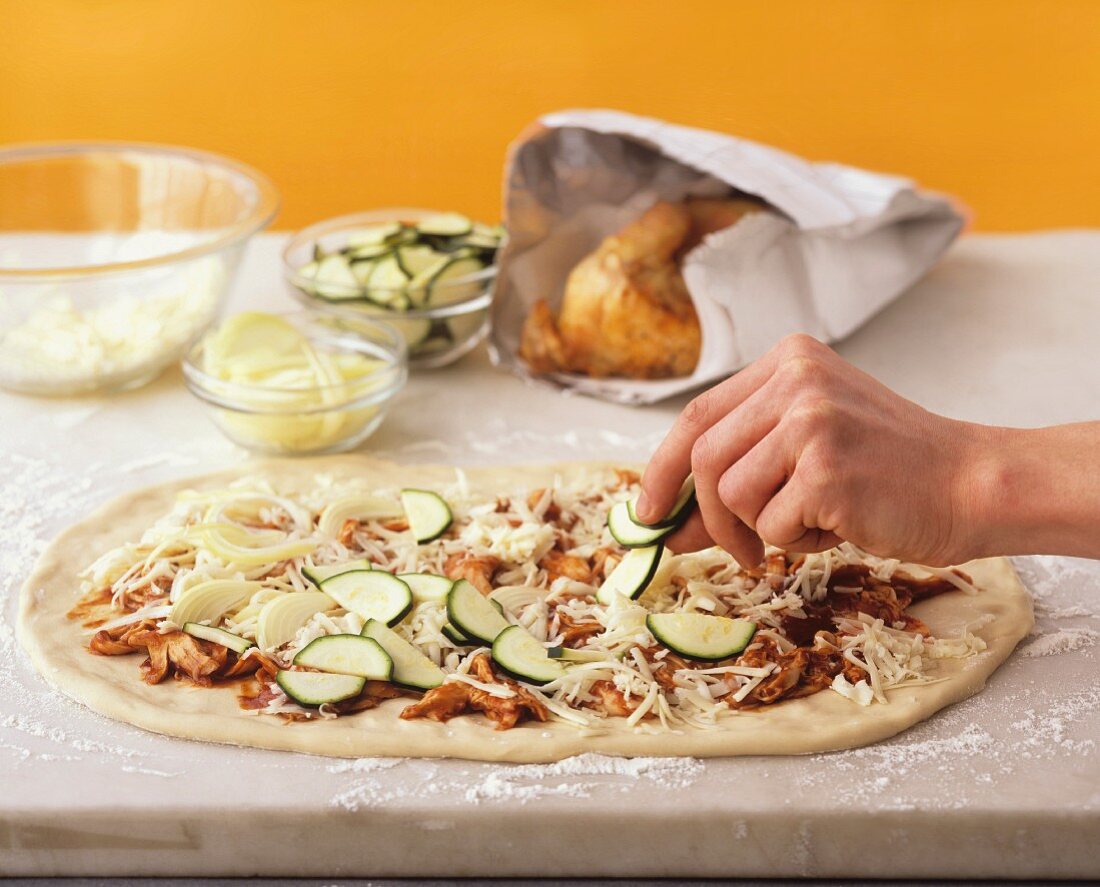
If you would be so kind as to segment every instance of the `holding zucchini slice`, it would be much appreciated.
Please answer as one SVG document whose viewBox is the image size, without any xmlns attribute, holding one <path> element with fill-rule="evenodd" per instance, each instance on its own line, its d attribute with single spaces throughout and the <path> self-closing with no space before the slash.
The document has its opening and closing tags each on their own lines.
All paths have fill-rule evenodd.
<svg viewBox="0 0 1100 887">
<path fill-rule="evenodd" d="M 677 528 L 685 522 L 695 504 L 695 484 L 693 475 L 689 475 L 684 482 L 671 510 L 666 517 L 651 524 L 647 524 L 637 519 L 634 509 L 635 500 L 631 500 L 628 504 L 628 511 L 630 519 L 638 525 L 656 528 Z"/>
<path fill-rule="evenodd" d="M 690 515 L 695 505 L 695 490 L 693 477 L 689 476 L 682 486 L 672 509 L 665 518 L 653 524 L 644 524 L 636 519 L 633 500 L 616 504 L 610 511 L 608 517 L 608 527 L 613 537 L 622 545 L 629 548 L 651 545 L 660 541 L 680 528 Z"/>
<path fill-rule="evenodd" d="M 695 612 L 678 612 L 676 613 L 650 614 L 647 618 L 647 627 L 656 639 L 671 650 L 687 658 L 699 661 L 712 662 L 724 660 L 740 654 L 748 645 L 756 632 L 756 624 L 748 620 L 716 616 Z"/>
</svg>

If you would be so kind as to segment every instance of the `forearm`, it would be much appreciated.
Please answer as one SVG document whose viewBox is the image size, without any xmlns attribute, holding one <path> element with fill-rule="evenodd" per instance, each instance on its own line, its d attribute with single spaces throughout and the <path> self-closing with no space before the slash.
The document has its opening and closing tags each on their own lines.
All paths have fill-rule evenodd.
<svg viewBox="0 0 1100 887">
<path fill-rule="evenodd" d="M 960 509 L 974 556 L 1029 554 L 1053 554 L 1100 558 L 1100 421 L 1036 429 L 983 428 L 974 425 L 973 467 L 962 481 L 962 505 Z"/>
</svg>

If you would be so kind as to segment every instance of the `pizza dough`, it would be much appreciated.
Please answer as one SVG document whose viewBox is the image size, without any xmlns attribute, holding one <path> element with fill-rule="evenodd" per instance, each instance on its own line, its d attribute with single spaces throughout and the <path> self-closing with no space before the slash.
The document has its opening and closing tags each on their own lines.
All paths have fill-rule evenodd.
<svg viewBox="0 0 1100 887">
<path fill-rule="evenodd" d="M 437 466 L 401 466 L 362 456 L 343 456 L 309 460 L 269 460 L 247 464 L 235 470 L 166 484 L 123 495 L 61 534 L 45 551 L 22 591 L 18 636 L 40 672 L 58 689 L 102 715 L 162 734 L 190 739 L 335 756 L 453 757 L 487 761 L 548 762 L 587 752 L 626 756 L 799 754 L 855 747 L 885 739 L 980 691 L 989 677 L 1033 626 L 1031 599 L 1006 559 L 988 559 L 962 565 L 983 591 L 978 595 L 947 593 L 911 608 L 939 637 L 953 636 L 969 625 L 988 647 L 976 657 L 938 661 L 935 674 L 939 682 L 890 690 L 888 705 L 858 706 L 831 690 L 732 716 L 706 731 L 688 728 L 675 732 L 635 732 L 620 719 L 611 719 L 598 730 L 583 730 L 565 723 L 527 723 L 503 732 L 481 715 L 460 716 L 444 724 L 426 720 L 401 721 L 397 715 L 410 699 L 390 700 L 376 709 L 336 719 L 285 724 L 280 718 L 246 713 L 238 705 L 236 688 L 196 688 L 175 680 L 149 686 L 140 679 L 137 656 L 96 657 L 87 651 L 88 632 L 65 615 L 79 597 L 79 573 L 104 551 L 137 537 L 170 508 L 181 489 L 215 489 L 245 475 L 268 476 L 285 492 L 307 491 L 318 473 L 365 480 L 380 486 L 442 487 L 454 481 L 454 469 Z M 488 494 L 547 485 L 555 476 L 606 465 L 576 464 L 466 469 L 472 491 Z"/>
</svg>

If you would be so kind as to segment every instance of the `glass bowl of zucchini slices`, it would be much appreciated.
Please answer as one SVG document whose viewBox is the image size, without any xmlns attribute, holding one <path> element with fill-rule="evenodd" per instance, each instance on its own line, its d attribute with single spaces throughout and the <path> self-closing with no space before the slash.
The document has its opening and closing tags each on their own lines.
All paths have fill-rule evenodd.
<svg viewBox="0 0 1100 887">
<path fill-rule="evenodd" d="M 207 405 L 215 425 L 234 442 L 252 451 L 281 455 L 311 455 L 349 450 L 359 444 L 381 425 L 391 401 L 407 380 L 406 350 L 403 336 L 385 322 L 360 320 L 351 325 L 339 318 L 309 310 L 285 315 L 249 312 L 234 315 L 201 339 L 181 362 L 188 389 Z"/>
<path fill-rule="evenodd" d="M 450 364 L 475 347 L 486 334 L 496 254 L 503 238 L 503 228 L 477 223 L 459 214 L 409 208 L 380 210 L 338 217 L 306 228 L 293 237 L 283 253 L 285 275 L 295 297 L 309 307 L 348 319 L 380 317 L 397 329 L 405 339 L 411 367 L 432 368 Z"/>
</svg>

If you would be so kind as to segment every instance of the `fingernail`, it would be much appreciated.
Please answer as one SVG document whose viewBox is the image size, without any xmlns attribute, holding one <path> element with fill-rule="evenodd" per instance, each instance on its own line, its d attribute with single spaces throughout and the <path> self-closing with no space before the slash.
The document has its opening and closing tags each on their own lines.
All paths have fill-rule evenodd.
<svg viewBox="0 0 1100 887">
<path fill-rule="evenodd" d="M 645 492 L 641 492 L 635 505 L 635 512 L 638 517 L 644 521 L 650 518 L 652 506 Z"/>
</svg>

